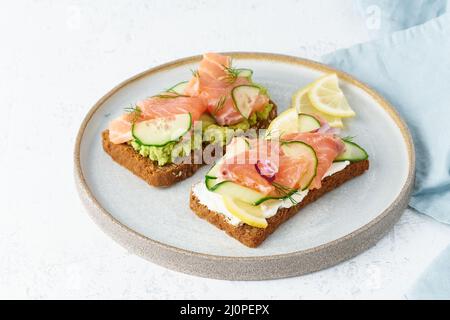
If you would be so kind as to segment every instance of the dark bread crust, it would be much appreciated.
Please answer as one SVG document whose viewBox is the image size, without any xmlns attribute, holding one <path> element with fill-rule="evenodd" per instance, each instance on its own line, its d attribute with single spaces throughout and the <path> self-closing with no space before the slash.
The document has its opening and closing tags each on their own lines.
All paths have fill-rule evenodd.
<svg viewBox="0 0 450 320">
<path fill-rule="evenodd" d="M 132 173 L 141 178 L 149 184 L 155 186 L 169 186 L 177 182 L 185 179 L 193 175 L 203 164 L 168 164 L 163 166 L 159 166 L 154 162 L 148 158 L 141 155 L 135 151 L 133 147 L 125 143 L 121 144 L 113 144 L 109 139 L 109 130 L 102 131 L 102 140 L 103 148 L 111 157 L 115 161 L 132 172 Z"/>
<path fill-rule="evenodd" d="M 253 227 L 246 224 L 238 226 L 234 226 L 227 222 L 227 219 L 221 214 L 210 210 L 205 205 L 201 204 L 195 195 L 191 190 L 190 199 L 190 208 L 201 218 L 206 220 L 242 243 L 247 246 L 254 248 L 258 246 L 284 222 L 296 214 L 300 209 L 313 202 L 326 193 L 334 189 L 349 180 L 364 173 L 369 167 L 369 161 L 365 160 L 358 162 L 352 163 L 343 170 L 323 179 L 321 188 L 312 190 L 307 195 L 303 201 L 296 205 L 289 208 L 280 208 L 276 215 L 267 219 L 269 225 L 265 229 Z"/>
<path fill-rule="evenodd" d="M 103 148 L 111 157 L 116 162 L 129 170 L 134 174 L 153 186 L 164 187 L 169 186 L 175 183 L 183 180 L 191 176 L 204 165 L 202 164 L 168 164 L 161 166 L 147 157 L 144 157 L 134 150 L 133 147 L 126 143 L 120 144 L 113 144 L 109 139 L 109 130 L 102 131 L 102 142 Z M 267 128 L 269 124 L 277 115 L 277 108 L 273 101 L 269 101 L 274 105 L 267 119 L 257 122 L 252 128 L 258 129 Z"/>
</svg>

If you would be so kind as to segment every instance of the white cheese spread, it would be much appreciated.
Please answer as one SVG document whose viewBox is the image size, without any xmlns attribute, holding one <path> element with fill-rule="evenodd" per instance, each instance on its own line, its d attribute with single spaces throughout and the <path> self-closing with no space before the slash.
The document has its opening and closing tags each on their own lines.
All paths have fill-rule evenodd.
<svg viewBox="0 0 450 320">
<path fill-rule="evenodd" d="M 211 210 L 219 213 L 225 216 L 228 222 L 233 225 L 236 226 L 242 223 L 242 221 L 229 212 L 225 206 L 221 195 L 217 193 L 209 191 L 206 186 L 203 180 L 193 186 L 193 192 L 201 204 L 205 205 Z M 274 200 L 269 201 L 260 205 L 262 209 L 265 218 L 269 218 L 275 215 L 279 208 L 289 208 L 296 204 L 300 203 L 305 198 L 308 193 L 308 189 L 304 191 L 299 191 L 291 196 L 292 199 Z M 340 162 L 334 162 L 325 174 L 323 178 L 330 176 L 344 169 L 351 163 L 348 161 L 344 161 Z"/>
</svg>

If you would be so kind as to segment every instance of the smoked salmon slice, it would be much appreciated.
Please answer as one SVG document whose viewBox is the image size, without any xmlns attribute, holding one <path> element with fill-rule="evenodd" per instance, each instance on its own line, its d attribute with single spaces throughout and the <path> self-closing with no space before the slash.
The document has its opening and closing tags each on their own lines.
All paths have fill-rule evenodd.
<svg viewBox="0 0 450 320">
<path fill-rule="evenodd" d="M 343 151 L 344 145 L 341 139 L 331 134 L 315 133 L 310 132 L 306 133 L 293 133 L 282 136 L 281 143 L 289 141 L 299 141 L 307 144 L 314 149 L 317 157 L 317 172 L 316 169 L 316 162 L 306 155 L 293 156 L 284 153 L 279 141 L 267 140 L 261 140 L 257 142 L 249 141 L 249 149 L 228 158 L 221 166 L 219 172 L 220 179 L 231 181 L 258 191 L 265 195 L 276 196 L 282 196 L 295 190 L 301 188 L 302 179 L 309 176 L 313 179 L 308 188 L 311 189 L 321 188 L 321 181 L 325 174 L 331 166 L 336 157 Z M 269 176 L 267 172 L 273 172 Z"/>
<path fill-rule="evenodd" d="M 189 97 L 167 94 L 165 93 L 159 96 L 148 98 L 137 103 L 137 107 L 140 109 L 142 117 L 146 120 L 150 119 L 161 118 L 181 114 L 190 113 L 193 121 L 197 121 L 206 110 L 206 105 L 204 105 L 202 100 L 198 97 Z"/>
<path fill-rule="evenodd" d="M 266 140 L 248 140 L 249 149 L 227 158 L 221 166 L 218 174 L 220 179 L 231 181 L 236 183 L 258 191 L 265 195 L 273 194 L 275 191 L 275 187 L 271 184 L 272 176 L 265 171 L 265 166 L 273 170 L 273 174 L 278 170 L 279 150 L 279 146 L 278 142 Z"/>
<path fill-rule="evenodd" d="M 278 185 L 280 188 L 284 188 L 285 193 L 289 189 L 294 190 L 299 188 L 301 179 L 304 174 L 311 167 L 307 159 L 290 157 L 285 155 L 280 155 L 279 166 L 278 171 L 275 175 L 274 183 Z"/>
<path fill-rule="evenodd" d="M 229 125 L 237 123 L 245 119 L 244 118 L 234 104 L 231 93 L 234 88 L 241 85 L 252 85 L 251 81 L 247 78 L 237 76 L 236 71 L 231 65 L 231 57 L 214 53 L 205 53 L 199 65 L 198 71 L 189 82 L 185 90 L 185 94 L 192 96 L 197 96 L 203 99 L 204 103 L 207 107 L 210 114 L 213 115 L 219 125 Z M 253 103 L 252 107 L 252 112 L 262 110 L 267 103 L 269 103 L 269 98 L 265 95 L 261 94 Z"/>
<path fill-rule="evenodd" d="M 271 194 L 275 191 L 275 187 L 258 172 L 254 164 L 246 164 L 230 163 L 222 165 L 219 177 L 225 180 L 234 182 L 240 185 L 256 190 L 265 195 Z"/>
<path fill-rule="evenodd" d="M 164 94 L 143 100 L 137 103 L 136 111 L 124 114 L 110 122 L 109 127 L 109 137 L 112 143 L 117 144 L 128 142 L 133 139 L 131 131 L 133 122 L 138 122 L 152 119 L 169 117 L 174 115 L 190 113 L 193 121 L 197 121 L 206 110 L 206 106 L 199 97 L 190 97 L 178 95 L 174 95 L 169 93 L 164 93 Z"/>
<path fill-rule="evenodd" d="M 136 116 L 132 113 L 126 113 L 113 120 L 109 124 L 109 138 L 111 142 L 115 144 L 119 144 L 127 142 L 133 139 L 131 130 L 132 126 L 132 122 L 133 122 Z"/>
<path fill-rule="evenodd" d="M 133 121 L 139 122 L 145 120 L 170 117 L 174 115 L 190 113 L 193 121 L 197 121 L 206 110 L 214 117 L 219 125 L 229 125 L 237 123 L 245 119 L 236 107 L 232 97 L 232 90 L 236 87 L 242 85 L 250 85 L 252 81 L 247 78 L 237 76 L 236 70 L 231 67 L 231 57 L 214 53 L 205 53 L 197 71 L 189 82 L 183 94 L 165 93 L 152 97 L 148 98 L 137 103 L 138 113 L 137 119 L 135 111 L 132 115 L 125 114 L 112 121 L 109 125 L 109 133 L 111 142 L 118 144 L 132 140 L 131 128 Z M 251 108 L 252 112 L 259 111 L 269 102 L 269 98 L 265 94 L 260 94 L 251 103 Z"/>
</svg>

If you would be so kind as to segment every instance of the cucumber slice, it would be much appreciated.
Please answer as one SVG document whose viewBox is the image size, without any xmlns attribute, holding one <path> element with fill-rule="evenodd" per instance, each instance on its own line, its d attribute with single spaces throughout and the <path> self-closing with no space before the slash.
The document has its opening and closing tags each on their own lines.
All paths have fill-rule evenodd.
<svg viewBox="0 0 450 320">
<path fill-rule="evenodd" d="M 220 183 L 216 177 L 205 176 L 205 182 L 206 188 L 210 191 L 214 191 L 216 185 L 218 185 Z"/>
<path fill-rule="evenodd" d="M 336 157 L 335 162 L 344 161 L 356 162 L 368 159 L 368 155 L 366 151 L 356 143 L 344 140 L 342 140 L 345 146 L 344 150 L 341 154 Z"/>
<path fill-rule="evenodd" d="M 252 111 L 251 107 L 252 103 L 258 96 L 260 92 L 260 87 L 253 85 L 242 85 L 234 87 L 231 92 L 234 104 L 236 108 L 241 114 L 244 118 L 248 119 Z"/>
<path fill-rule="evenodd" d="M 187 86 L 188 82 L 189 81 L 185 81 L 178 83 L 172 87 L 166 90 L 166 92 L 179 94 L 180 95 L 184 94 L 184 92 Z"/>
<path fill-rule="evenodd" d="M 211 169 L 207 172 L 206 177 L 213 178 L 217 178 L 218 174 L 217 174 L 219 170 L 222 163 L 222 161 L 219 161 L 215 163 Z"/>
<path fill-rule="evenodd" d="M 212 191 L 224 196 L 235 198 L 247 203 L 252 204 L 258 203 L 260 200 L 266 198 L 266 196 L 254 190 L 240 185 L 230 181 L 222 181 L 214 186 Z"/>
<path fill-rule="evenodd" d="M 298 122 L 299 132 L 309 132 L 320 128 L 321 126 L 319 121 L 313 116 L 308 114 L 300 113 L 298 117 Z"/>
<path fill-rule="evenodd" d="M 241 69 L 236 69 L 237 73 L 237 75 L 238 77 L 242 77 L 251 78 L 252 74 L 253 76 L 253 71 L 251 69 L 239 68 Z"/>
<path fill-rule="evenodd" d="M 282 200 L 287 198 L 291 196 L 297 192 L 297 190 L 293 190 L 284 196 L 276 197 L 278 196 L 268 196 L 261 199 L 254 203 L 254 205 L 259 205 L 269 200 Z"/>
<path fill-rule="evenodd" d="M 163 146 L 173 141 L 178 141 L 184 134 L 190 130 L 192 122 L 192 119 L 190 113 L 185 114 L 181 114 L 166 118 L 159 118 L 135 123 L 132 127 L 132 134 L 139 144 L 149 146 Z"/>
<path fill-rule="evenodd" d="M 210 177 L 206 177 L 205 180 L 206 186 L 209 191 L 216 192 L 222 195 L 233 197 L 245 202 L 256 206 L 270 200 L 282 200 L 291 196 L 298 191 L 297 190 L 293 190 L 288 194 L 279 197 L 275 196 L 266 196 L 254 190 L 237 184 L 230 181 L 217 182 L 217 178 Z"/>
<path fill-rule="evenodd" d="M 284 142 L 281 146 L 281 148 L 286 155 L 293 158 L 306 157 L 310 166 L 306 174 L 302 177 L 300 181 L 300 185 L 299 190 L 306 190 L 309 186 L 315 177 L 317 173 L 318 160 L 315 152 L 313 148 L 309 145 L 303 142 L 297 141 L 290 141 L 288 142 Z"/>
</svg>

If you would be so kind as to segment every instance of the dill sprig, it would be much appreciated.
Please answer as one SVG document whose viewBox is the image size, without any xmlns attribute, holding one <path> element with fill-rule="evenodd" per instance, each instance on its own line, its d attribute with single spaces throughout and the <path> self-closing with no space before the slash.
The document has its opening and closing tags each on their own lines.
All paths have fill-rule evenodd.
<svg viewBox="0 0 450 320">
<path fill-rule="evenodd" d="M 224 80 L 231 83 L 235 81 L 239 75 L 239 70 L 230 66 L 230 67 L 223 66 L 226 73 L 226 76 L 222 79 Z"/>
<path fill-rule="evenodd" d="M 297 203 L 297 202 L 293 197 L 294 194 L 298 193 L 298 190 L 280 184 L 275 182 L 272 182 L 272 184 L 275 188 L 276 190 L 281 196 L 286 198 L 290 200 L 293 205 L 296 205 Z"/>
<path fill-rule="evenodd" d="M 199 78 L 200 76 L 198 70 L 199 69 L 190 69 L 191 72 L 193 77 L 195 77 Z"/>
<path fill-rule="evenodd" d="M 347 142 L 352 142 L 355 137 L 356 136 L 347 136 L 340 139 Z"/>
<path fill-rule="evenodd" d="M 173 89 L 173 87 L 170 88 L 166 89 L 165 89 L 162 94 L 163 96 L 165 92 L 166 93 L 170 93 L 169 94 L 178 96 L 183 95 Z"/>
<path fill-rule="evenodd" d="M 139 106 L 135 105 L 131 105 L 128 107 L 124 108 L 125 112 L 130 113 L 141 113 L 142 111 Z"/>
<path fill-rule="evenodd" d="M 139 106 L 129 106 L 131 107 L 124 108 L 125 112 L 130 113 L 128 114 L 133 114 L 133 117 L 132 122 L 134 122 L 141 116 L 142 112 L 142 111 Z"/>
<path fill-rule="evenodd" d="M 170 91 L 170 88 L 169 90 L 163 93 L 152 96 L 152 98 L 170 99 L 181 97 L 189 97 L 186 95 L 180 94 L 174 91 Z"/>
<path fill-rule="evenodd" d="M 226 96 L 221 96 L 216 104 L 214 108 L 213 113 L 216 114 L 222 109 L 224 105 L 226 100 Z"/>
</svg>

